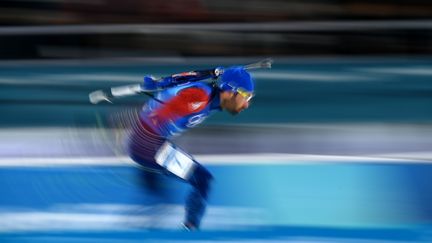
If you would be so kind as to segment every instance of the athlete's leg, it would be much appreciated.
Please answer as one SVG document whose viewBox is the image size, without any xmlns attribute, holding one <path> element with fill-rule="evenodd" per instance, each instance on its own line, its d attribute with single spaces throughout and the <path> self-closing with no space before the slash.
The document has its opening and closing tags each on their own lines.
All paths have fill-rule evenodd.
<svg viewBox="0 0 432 243">
<path fill-rule="evenodd" d="M 209 171 L 196 161 L 187 153 L 169 141 L 168 141 L 160 148 L 155 157 L 156 162 L 163 167 L 170 173 L 188 183 L 193 187 L 186 199 L 186 208 L 185 206 L 186 213 L 184 225 L 191 229 L 199 228 L 203 215 L 204 215 L 211 182 L 213 177 Z"/>
<path fill-rule="evenodd" d="M 133 118 L 134 120 L 130 121 L 128 134 L 126 142 L 126 150 L 131 159 L 140 165 L 140 169 L 137 173 L 137 180 L 144 196 L 141 198 L 143 207 L 139 207 L 139 211 L 133 213 L 143 214 L 151 220 L 141 225 L 148 229 L 156 229 L 164 226 L 166 220 L 163 205 L 170 200 L 170 196 L 164 185 L 162 176 L 166 174 L 165 169 L 155 162 L 154 157 L 159 148 L 167 140 L 164 138 L 159 136 L 153 132 L 144 124 L 133 113 L 129 113 L 130 115 L 129 119 Z"/>
<path fill-rule="evenodd" d="M 204 216 L 205 211 L 211 182 L 213 178 L 210 172 L 205 168 L 201 165 L 197 163 L 198 164 L 195 168 L 195 170 L 191 176 L 188 181 L 192 188 L 189 194 L 186 199 L 186 208 L 185 206 L 186 213 L 185 218 L 184 225 L 190 229 L 196 229 L 200 227 L 202 217 Z"/>
</svg>

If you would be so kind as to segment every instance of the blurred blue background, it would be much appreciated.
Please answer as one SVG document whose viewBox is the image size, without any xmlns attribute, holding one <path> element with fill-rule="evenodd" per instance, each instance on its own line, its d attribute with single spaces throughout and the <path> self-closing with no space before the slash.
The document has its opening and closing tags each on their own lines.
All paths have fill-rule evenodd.
<svg viewBox="0 0 432 243">
<path fill-rule="evenodd" d="M 144 239 L 150 242 L 238 242 L 260 241 L 267 242 L 429 242 L 432 238 L 432 155 L 432 110 L 431 5 L 426 1 L 239 1 L 235 3 L 227 1 L 90 1 L 63 1 L 1 1 L 0 6 L 0 214 L 0 239 L 4 242 L 112 242 L 119 241 L 138 242 Z M 216 114 L 200 126 L 175 139 L 176 143 L 191 153 L 215 175 L 215 181 L 202 231 L 194 234 L 181 231 L 179 225 L 183 216 L 183 200 L 189 186 L 171 178 L 161 178 L 155 189 L 145 187 L 144 172 L 129 160 L 122 149 L 122 128 L 114 122 L 119 112 L 141 106 L 149 97 L 137 96 L 95 105 L 89 104 L 88 93 L 94 90 L 141 82 L 143 76 L 150 74 L 159 77 L 185 71 L 251 63 L 266 57 L 274 57 L 273 69 L 252 71 L 258 87 L 250 108 L 236 118 L 224 113 Z"/>
</svg>

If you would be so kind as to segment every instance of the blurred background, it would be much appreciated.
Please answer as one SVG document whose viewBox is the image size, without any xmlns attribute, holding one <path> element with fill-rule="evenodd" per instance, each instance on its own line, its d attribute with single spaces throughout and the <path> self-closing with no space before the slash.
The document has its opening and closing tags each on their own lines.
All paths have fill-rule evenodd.
<svg viewBox="0 0 432 243">
<path fill-rule="evenodd" d="M 401 0 L 393 1 L 358 1 L 354 0 L 340 1 L 325 0 L 289 1 L 272 0 L 266 1 L 208 1 L 196 0 L 174 1 L 102 1 L 98 0 L 80 1 L 1 1 L 1 59 L 36 59 L 132 57 L 159 57 L 171 56 L 192 57 L 237 56 L 244 57 L 260 55 L 268 56 L 317 55 L 392 55 L 411 54 L 424 55 L 431 52 L 430 16 L 432 11 L 429 1 L 418 0 L 410 1 Z"/>
<path fill-rule="evenodd" d="M 54 242 L 137 241 L 144 239 L 157 242 L 221 241 L 384 242 L 426 242 L 431 240 L 432 206 L 432 137 L 432 82 L 432 3 L 424 0 L 363 1 L 303 0 L 208 1 L 204 0 L 147 1 L 77 0 L 15 0 L 0 2 L 0 215 L 0 238 L 5 241 Z M 198 127 L 175 139 L 176 143 L 191 153 L 214 174 L 216 179 L 202 233 L 192 235 L 179 231 L 184 197 L 188 187 L 177 180 L 163 179 L 161 194 L 145 190 L 140 171 L 122 150 L 121 129 L 112 122 L 118 112 L 142 105 L 149 98 L 138 96 L 92 106 L 87 95 L 94 90 L 141 82 L 144 75 L 164 76 L 185 71 L 251 63 L 271 56 L 275 62 L 272 69 L 252 71 L 258 88 L 250 108 L 237 117 L 217 113 Z"/>
</svg>

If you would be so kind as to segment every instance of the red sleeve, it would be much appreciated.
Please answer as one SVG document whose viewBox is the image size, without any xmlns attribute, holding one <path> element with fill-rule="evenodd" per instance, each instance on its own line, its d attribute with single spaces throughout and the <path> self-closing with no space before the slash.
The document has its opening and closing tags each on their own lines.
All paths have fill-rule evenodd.
<svg viewBox="0 0 432 243">
<path fill-rule="evenodd" d="M 209 99 L 209 95 L 202 89 L 198 88 L 188 88 L 180 91 L 177 95 L 167 102 L 160 108 L 156 112 L 156 116 L 162 121 L 169 119 L 174 119 L 194 113 L 198 112 L 204 109 L 207 104 Z"/>
</svg>

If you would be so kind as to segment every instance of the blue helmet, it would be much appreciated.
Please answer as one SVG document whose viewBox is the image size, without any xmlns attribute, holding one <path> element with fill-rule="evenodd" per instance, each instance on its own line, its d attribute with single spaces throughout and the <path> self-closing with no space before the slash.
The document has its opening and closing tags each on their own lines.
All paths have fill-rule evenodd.
<svg viewBox="0 0 432 243">
<path fill-rule="evenodd" d="M 224 70 L 222 75 L 220 76 L 221 80 L 219 80 L 218 85 L 219 88 L 224 91 L 237 91 L 239 88 L 245 91 L 252 93 L 254 92 L 254 84 L 251 75 L 242 67 L 232 67 Z"/>
</svg>

